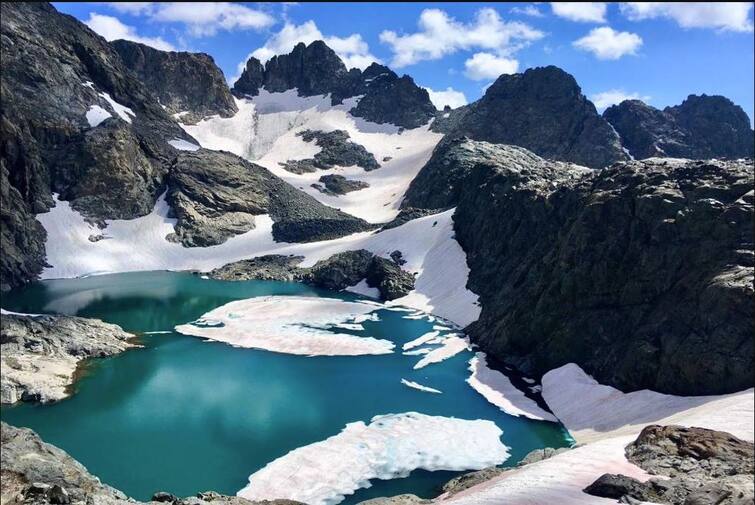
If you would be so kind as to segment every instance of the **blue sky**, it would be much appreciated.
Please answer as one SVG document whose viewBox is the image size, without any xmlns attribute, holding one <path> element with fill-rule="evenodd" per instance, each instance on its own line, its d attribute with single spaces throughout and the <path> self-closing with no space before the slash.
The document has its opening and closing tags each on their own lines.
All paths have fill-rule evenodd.
<svg viewBox="0 0 755 505">
<path fill-rule="evenodd" d="M 678 104 L 689 94 L 721 94 L 730 98 L 754 118 L 755 64 L 752 3 L 656 3 L 648 4 L 626 3 L 513 3 L 509 4 L 463 3 L 293 3 L 287 4 L 245 3 L 141 3 L 55 3 L 56 8 L 83 21 L 107 39 L 126 38 L 143 42 L 159 48 L 205 52 L 212 55 L 229 80 L 238 74 L 238 66 L 252 53 L 263 59 L 288 50 L 299 40 L 325 39 L 349 65 L 364 67 L 375 58 L 400 73 L 410 74 L 418 84 L 439 93 L 432 94 L 436 104 L 475 101 L 499 73 L 521 72 L 527 68 L 552 64 L 569 71 L 600 109 L 627 96 L 641 98 L 657 108 Z"/>
</svg>

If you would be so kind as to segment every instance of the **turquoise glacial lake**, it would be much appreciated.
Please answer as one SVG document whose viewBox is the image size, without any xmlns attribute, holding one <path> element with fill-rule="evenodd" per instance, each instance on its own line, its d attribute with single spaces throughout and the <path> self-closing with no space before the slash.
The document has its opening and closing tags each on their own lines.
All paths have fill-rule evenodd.
<svg viewBox="0 0 755 505">
<path fill-rule="evenodd" d="M 147 500 L 155 491 L 166 491 L 185 497 L 207 489 L 233 495 L 247 484 L 249 475 L 294 449 L 338 434 L 348 422 L 368 421 L 376 415 L 414 411 L 430 415 L 490 420 L 503 430 L 502 440 L 512 454 L 503 466 L 512 466 L 533 449 L 568 445 L 567 433 L 557 424 L 510 416 L 491 405 L 465 382 L 471 352 L 463 352 L 447 360 L 418 370 L 411 369 L 421 356 L 401 355 L 400 345 L 432 330 L 433 322 L 428 319 L 407 319 L 405 312 L 379 310 L 379 321 L 363 322 L 364 330 L 355 334 L 394 341 L 398 349 L 392 354 L 349 357 L 307 357 L 234 347 L 172 332 L 174 325 L 191 322 L 214 308 L 235 300 L 267 295 L 294 295 L 357 300 L 359 296 L 316 289 L 302 284 L 265 281 L 236 282 L 209 280 L 188 273 L 144 272 L 38 282 L 2 296 L 4 309 L 28 313 L 53 313 L 99 318 L 141 336 L 142 347 L 112 357 L 88 362 L 71 398 L 49 405 L 22 404 L 1 409 L 2 421 L 36 430 L 47 441 L 65 450 L 106 483 L 139 500 Z M 341 503 L 351 504 L 374 497 L 411 492 L 427 498 L 435 495 L 442 484 L 459 473 L 416 470 L 407 478 L 372 481 L 372 487 L 358 491 Z M 433 394 L 409 388 L 399 381 L 403 378 L 443 391 Z"/>
</svg>

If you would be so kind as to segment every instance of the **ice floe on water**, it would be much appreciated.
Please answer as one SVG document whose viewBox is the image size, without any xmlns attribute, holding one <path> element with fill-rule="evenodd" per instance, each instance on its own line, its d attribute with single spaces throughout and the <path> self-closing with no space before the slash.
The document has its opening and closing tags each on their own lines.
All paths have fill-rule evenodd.
<svg viewBox="0 0 755 505">
<path fill-rule="evenodd" d="M 440 362 L 450 358 L 463 351 L 471 349 L 467 339 L 455 334 L 443 338 L 440 347 L 436 348 L 425 354 L 423 358 L 413 366 L 414 369 L 420 369 L 431 364 Z"/>
<path fill-rule="evenodd" d="M 176 331 L 183 334 L 207 338 L 237 346 L 298 355 L 358 355 L 391 353 L 394 347 L 393 343 L 387 340 L 363 337 L 338 332 L 336 328 L 363 329 L 353 322 L 356 317 L 376 310 L 376 305 L 359 302 L 349 302 L 337 299 L 295 296 L 267 296 L 235 301 L 217 308 L 205 314 L 196 322 L 176 326 Z"/>
<path fill-rule="evenodd" d="M 312 505 L 335 505 L 358 489 L 369 487 L 371 479 L 390 479 L 407 476 L 414 470 L 475 470 L 502 463 L 509 457 L 508 449 L 501 441 L 502 431 L 490 420 L 467 420 L 411 413 L 375 416 L 368 425 L 361 421 L 347 424 L 342 432 L 325 440 L 296 449 L 270 463 L 250 476 L 248 485 L 238 492 L 238 496 L 251 500 L 280 499 L 296 500 Z"/>
<path fill-rule="evenodd" d="M 401 383 L 409 387 L 420 391 L 439 394 L 443 392 L 431 387 L 425 386 L 416 382 L 401 378 Z"/>
<path fill-rule="evenodd" d="M 507 376 L 500 372 L 488 367 L 485 353 L 479 352 L 469 361 L 469 369 L 471 374 L 467 381 L 473 389 L 479 393 L 491 403 L 510 415 L 521 416 L 536 420 L 558 422 L 555 416 L 543 409 L 534 401 L 513 385 Z"/>
<path fill-rule="evenodd" d="M 410 341 L 403 344 L 402 349 L 406 351 L 419 346 L 427 343 L 431 341 L 440 335 L 440 331 L 433 331 L 426 333 L 415 339 Z"/>
</svg>

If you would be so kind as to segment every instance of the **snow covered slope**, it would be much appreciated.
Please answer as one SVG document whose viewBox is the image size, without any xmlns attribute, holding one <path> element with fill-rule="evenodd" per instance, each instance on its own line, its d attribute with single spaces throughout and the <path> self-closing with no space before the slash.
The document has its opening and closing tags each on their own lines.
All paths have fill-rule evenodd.
<svg viewBox="0 0 755 505">
<path fill-rule="evenodd" d="M 263 166 L 295 187 L 306 192 L 325 204 L 374 223 L 386 222 L 398 215 L 399 205 L 409 184 L 429 159 L 433 149 L 443 135 L 429 130 L 429 125 L 411 130 L 402 130 L 391 124 L 376 124 L 351 116 L 348 112 L 358 101 L 358 97 L 345 100 L 341 105 L 331 106 L 329 96 L 298 97 L 296 89 L 280 93 L 269 93 L 263 90 L 254 99 L 237 99 L 238 112 L 231 118 L 211 117 L 194 125 L 182 125 L 204 148 L 229 151 Z M 310 158 L 321 150 L 312 142 L 305 142 L 296 134 L 305 130 L 324 131 L 342 130 L 348 133 L 351 141 L 365 147 L 381 165 L 379 169 L 368 171 L 356 166 L 340 167 L 303 174 L 294 174 L 282 168 L 281 162 Z M 323 194 L 312 186 L 322 175 L 336 174 L 368 183 L 370 187 L 339 196 Z"/>
</svg>

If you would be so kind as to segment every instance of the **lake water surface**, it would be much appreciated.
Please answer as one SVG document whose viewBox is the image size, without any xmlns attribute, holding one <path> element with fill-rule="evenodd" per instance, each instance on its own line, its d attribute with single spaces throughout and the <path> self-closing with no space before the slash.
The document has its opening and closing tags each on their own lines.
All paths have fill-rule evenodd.
<svg viewBox="0 0 755 505">
<path fill-rule="evenodd" d="M 262 281 L 231 282 L 204 279 L 188 273 L 144 272 L 38 282 L 3 295 L 3 308 L 25 313 L 55 313 L 98 318 L 140 335 L 144 347 L 88 363 L 72 397 L 53 405 L 22 405 L 2 408 L 3 421 L 34 429 L 47 441 L 65 450 L 106 483 L 141 501 L 160 489 L 185 497 L 208 489 L 232 495 L 246 485 L 249 475 L 294 449 L 338 434 L 348 422 L 368 421 L 376 415 L 414 411 L 429 415 L 492 420 L 503 430 L 502 440 L 512 453 L 505 465 L 513 465 L 533 448 L 567 446 L 567 436 L 559 425 L 510 416 L 489 403 L 465 382 L 471 352 L 463 352 L 447 360 L 415 371 L 411 367 L 422 357 L 401 355 L 401 345 L 430 331 L 438 322 L 427 318 L 406 319 L 407 312 L 379 310 L 379 321 L 366 321 L 356 334 L 394 341 L 397 350 L 391 354 L 362 356 L 307 357 L 240 348 L 174 333 L 173 326 L 195 320 L 212 309 L 235 300 L 266 295 L 320 296 L 355 301 L 356 295 L 320 290 L 298 283 Z M 347 505 L 374 497 L 410 492 L 428 497 L 457 472 L 430 472 L 417 470 L 407 478 L 373 482 L 373 486 L 345 499 Z M 411 389 L 400 382 L 402 378 L 443 391 L 441 395 Z"/>
</svg>

